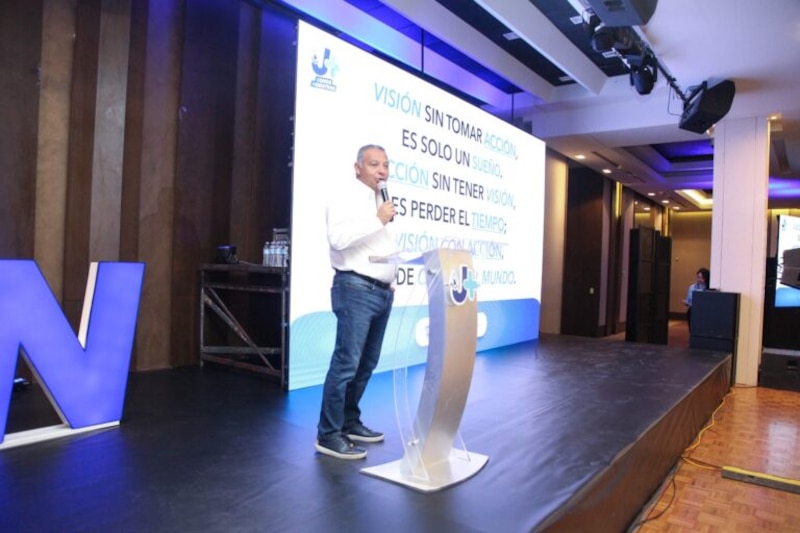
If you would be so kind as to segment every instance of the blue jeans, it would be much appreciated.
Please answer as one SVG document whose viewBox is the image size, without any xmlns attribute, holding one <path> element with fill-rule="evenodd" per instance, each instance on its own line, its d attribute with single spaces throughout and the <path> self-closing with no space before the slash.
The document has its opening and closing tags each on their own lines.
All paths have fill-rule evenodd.
<svg viewBox="0 0 800 533">
<path fill-rule="evenodd" d="M 337 272 L 334 277 L 331 293 L 332 309 L 337 318 L 337 331 L 335 345 L 329 369 L 325 380 L 318 432 L 318 438 L 322 439 L 344 431 L 361 421 L 359 403 L 374 369 L 378 363 L 385 330 L 389 319 L 394 296 L 393 290 L 381 288 L 367 281 L 346 272 Z"/>
</svg>

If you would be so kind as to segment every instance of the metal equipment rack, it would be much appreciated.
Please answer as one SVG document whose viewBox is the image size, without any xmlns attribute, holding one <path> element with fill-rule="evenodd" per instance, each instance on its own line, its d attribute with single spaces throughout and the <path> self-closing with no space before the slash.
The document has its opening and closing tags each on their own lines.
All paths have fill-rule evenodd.
<svg viewBox="0 0 800 533">
<path fill-rule="evenodd" d="M 278 378 L 284 390 L 288 387 L 288 363 L 287 359 L 289 270 L 284 267 L 271 267 L 245 263 L 231 264 L 204 264 L 200 270 L 200 363 L 211 362 L 240 368 Z M 280 325 L 278 346 L 259 346 L 248 331 L 246 325 L 253 318 L 244 316 L 241 308 L 230 303 L 231 292 L 243 292 L 279 300 L 266 305 L 279 305 Z M 231 333 L 223 344 L 209 344 L 208 336 L 209 320 L 223 321 Z M 267 324 L 263 327 L 274 327 L 274 324 Z M 207 313 L 208 308 L 214 313 Z"/>
</svg>

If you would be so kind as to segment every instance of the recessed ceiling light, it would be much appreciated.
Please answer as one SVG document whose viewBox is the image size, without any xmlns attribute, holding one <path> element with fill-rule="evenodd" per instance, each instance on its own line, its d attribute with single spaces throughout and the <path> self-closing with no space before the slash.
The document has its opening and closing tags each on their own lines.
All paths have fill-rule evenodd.
<svg viewBox="0 0 800 533">
<path fill-rule="evenodd" d="M 609 169 L 602 169 L 602 172 L 605 174 L 611 174 L 612 171 Z"/>
<path fill-rule="evenodd" d="M 511 41 L 518 39 L 519 39 L 519 35 L 512 31 L 511 31 L 504 34 L 503 35 L 503 36 L 506 40 Z"/>
<path fill-rule="evenodd" d="M 672 209 L 675 210 L 680 210 L 680 206 L 672 206 Z"/>
<path fill-rule="evenodd" d="M 585 160 L 586 158 L 587 157 L 583 154 L 576 154 L 575 157 L 575 159 L 580 160 Z"/>
<path fill-rule="evenodd" d="M 650 211 L 651 208 L 649 207 L 645 207 L 644 210 L 646 211 Z"/>
<path fill-rule="evenodd" d="M 665 199 L 663 200 L 662 201 L 663 204 L 668 204 L 669 202 L 669 200 L 667 199 Z"/>
<path fill-rule="evenodd" d="M 651 197 L 652 197 L 656 195 L 656 193 L 652 192 L 647 193 L 647 195 Z"/>
<path fill-rule="evenodd" d="M 703 191 L 699 190 L 686 189 L 676 191 L 683 196 L 691 200 L 698 207 L 706 209 L 710 209 L 713 205 L 713 198 L 709 198 Z"/>
</svg>

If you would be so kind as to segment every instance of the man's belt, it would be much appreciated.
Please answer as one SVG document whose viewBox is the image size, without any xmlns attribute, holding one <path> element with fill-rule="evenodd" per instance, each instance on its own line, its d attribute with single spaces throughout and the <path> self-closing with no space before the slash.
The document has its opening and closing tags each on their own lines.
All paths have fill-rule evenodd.
<svg viewBox="0 0 800 533">
<path fill-rule="evenodd" d="M 382 289 L 387 290 L 391 289 L 391 284 L 384 282 L 363 274 L 359 273 L 355 271 L 347 270 L 342 270 L 334 269 L 337 273 L 348 274 L 353 275 L 362 279 Z"/>
</svg>

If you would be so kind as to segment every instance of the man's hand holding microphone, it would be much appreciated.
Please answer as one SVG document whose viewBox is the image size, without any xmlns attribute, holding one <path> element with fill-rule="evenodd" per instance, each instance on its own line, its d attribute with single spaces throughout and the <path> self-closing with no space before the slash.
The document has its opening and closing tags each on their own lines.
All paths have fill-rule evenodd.
<svg viewBox="0 0 800 533">
<path fill-rule="evenodd" d="M 383 202 L 378 209 L 378 217 L 384 225 L 393 220 L 396 213 L 396 209 L 389 196 L 387 186 L 385 181 L 379 181 L 378 186 Z"/>
</svg>

